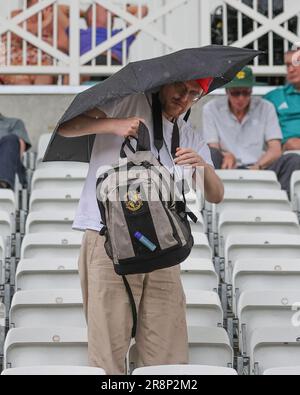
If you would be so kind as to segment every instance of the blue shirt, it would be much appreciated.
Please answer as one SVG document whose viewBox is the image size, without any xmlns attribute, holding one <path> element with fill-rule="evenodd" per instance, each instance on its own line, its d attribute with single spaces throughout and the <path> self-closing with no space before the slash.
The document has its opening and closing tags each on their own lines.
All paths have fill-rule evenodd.
<svg viewBox="0 0 300 395">
<path fill-rule="evenodd" d="M 80 29 L 80 56 L 86 53 L 92 49 L 92 28 L 86 29 Z M 108 39 L 108 33 L 106 28 L 98 27 L 96 30 L 96 45 L 99 45 Z M 122 41 L 117 44 L 111 49 L 113 55 L 122 63 L 123 49 L 123 43 Z M 135 41 L 135 37 L 136 36 L 132 35 L 127 38 L 127 55 L 128 57 L 128 52 L 131 45 Z M 122 29 L 116 29 L 112 31 L 112 36 L 116 35 L 122 31 Z"/>
<path fill-rule="evenodd" d="M 291 84 L 285 86 L 275 90 L 269 93 L 265 96 L 265 99 L 270 101 L 275 107 L 278 116 L 282 131 L 283 135 L 283 143 L 292 138 L 300 138 L 300 92 L 296 90 Z"/>
</svg>

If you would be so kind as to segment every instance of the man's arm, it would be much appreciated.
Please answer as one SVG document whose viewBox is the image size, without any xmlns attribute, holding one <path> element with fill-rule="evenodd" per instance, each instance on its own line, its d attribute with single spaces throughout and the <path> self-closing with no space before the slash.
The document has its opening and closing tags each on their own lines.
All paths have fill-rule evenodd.
<svg viewBox="0 0 300 395">
<path fill-rule="evenodd" d="M 142 118 L 135 117 L 126 119 L 119 119 L 107 118 L 105 113 L 97 109 L 96 109 L 77 117 L 68 122 L 65 123 L 59 128 L 58 133 L 64 137 L 78 137 L 86 135 L 101 134 L 114 134 L 123 137 L 136 137 L 138 132 L 140 122 L 146 123 Z"/>
<path fill-rule="evenodd" d="M 250 168 L 250 169 L 255 170 L 261 169 L 266 169 L 282 156 L 282 152 L 281 141 L 277 140 L 271 140 L 267 142 L 268 148 L 266 152 L 255 165 Z"/>
<path fill-rule="evenodd" d="M 213 167 L 207 164 L 199 154 L 191 149 L 187 149 L 179 148 L 176 154 L 175 164 L 183 166 L 190 166 L 196 169 L 193 178 L 196 183 L 196 188 L 202 188 L 202 180 L 201 175 L 199 178 L 198 168 L 204 168 L 204 191 L 203 191 L 205 198 L 208 202 L 217 204 L 222 202 L 224 195 L 224 188 L 223 184 L 221 180 L 216 173 Z"/>
</svg>

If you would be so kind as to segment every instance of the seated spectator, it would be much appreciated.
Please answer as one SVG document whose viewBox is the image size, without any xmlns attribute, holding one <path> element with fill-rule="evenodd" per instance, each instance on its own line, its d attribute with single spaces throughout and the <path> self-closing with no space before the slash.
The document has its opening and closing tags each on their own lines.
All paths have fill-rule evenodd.
<svg viewBox="0 0 300 395">
<path fill-rule="evenodd" d="M 0 114 L 0 188 L 14 189 L 16 173 L 19 177 L 20 182 L 25 188 L 26 184 L 26 172 L 21 160 L 25 151 L 27 151 L 31 146 L 30 140 L 24 124 L 21 120 L 13 118 L 7 118 Z"/>
<path fill-rule="evenodd" d="M 285 56 L 285 61 L 287 68 L 287 85 L 271 92 L 264 97 L 275 105 L 283 134 L 283 147 L 284 151 L 300 150 L 300 51 L 288 51 Z"/>
<path fill-rule="evenodd" d="M 233 169 L 272 170 L 276 173 L 283 189 L 289 193 L 290 187 L 290 177 L 295 170 L 300 170 L 300 156 L 293 154 L 282 156 L 282 148 L 281 144 L 282 134 L 274 106 L 266 100 L 252 96 L 252 89 L 255 84 L 254 77 L 251 68 L 247 67 L 237 74 L 236 78 L 226 86 L 227 96 L 222 98 L 213 100 L 204 106 L 204 122 L 203 126 L 204 138 L 211 148 L 214 163 L 217 169 Z"/>
<path fill-rule="evenodd" d="M 0 79 L 0 83 L 8 85 L 49 85 L 55 83 L 55 77 L 48 75 L 2 75 Z M 46 42 L 51 45 L 53 44 L 53 7 L 51 5 L 42 11 L 42 39 Z M 10 62 L 12 66 L 23 65 L 23 41 L 21 37 L 13 34 L 11 41 L 11 57 Z M 58 49 L 61 45 L 60 38 L 62 34 L 61 34 L 69 24 L 69 7 L 61 5 L 58 6 L 58 34 L 57 32 Z M 26 65 L 33 66 L 38 64 L 38 49 L 27 42 L 26 53 Z M 27 31 L 36 36 L 38 36 L 38 13 L 27 20 Z M 41 62 L 43 66 L 50 66 L 53 64 L 53 60 L 51 56 L 43 52 L 42 51 Z M 34 6 L 39 0 L 27 0 L 27 8 Z M 24 11 L 19 9 L 13 11 L 11 16 L 14 17 Z M 7 35 L 2 35 L 2 41 L 5 45 L 7 40 Z"/>
<path fill-rule="evenodd" d="M 96 34 L 96 38 L 95 42 L 97 46 L 108 39 L 108 32 L 107 28 L 108 18 L 108 10 L 97 3 L 96 8 L 95 22 Z M 83 55 L 92 49 L 93 19 L 93 7 L 92 5 L 86 10 L 85 17 L 88 28 L 80 30 L 80 55 Z M 111 50 L 112 64 L 114 65 L 118 65 L 122 64 L 123 50 L 123 41 L 114 46 Z M 69 29 L 66 29 L 65 34 L 61 38 L 62 46 L 61 44 L 61 49 L 68 53 L 69 47 Z M 106 65 L 108 61 L 107 57 L 107 53 L 103 53 L 96 58 L 96 65 Z M 133 15 L 138 16 L 139 14 L 139 10 L 138 6 L 131 5 L 127 5 L 127 11 Z M 128 55 L 129 49 L 135 39 L 136 35 L 132 35 L 127 38 L 127 57 Z M 141 17 L 145 17 L 148 13 L 148 7 L 144 6 L 141 9 Z M 113 36 L 121 32 L 123 29 L 112 29 L 111 35 Z M 112 27 L 113 25 L 113 20 L 116 16 L 112 14 Z"/>
</svg>

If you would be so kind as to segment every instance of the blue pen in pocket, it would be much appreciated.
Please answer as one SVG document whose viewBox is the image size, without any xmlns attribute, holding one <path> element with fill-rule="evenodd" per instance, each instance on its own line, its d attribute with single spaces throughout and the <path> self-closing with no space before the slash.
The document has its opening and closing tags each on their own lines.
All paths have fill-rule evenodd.
<svg viewBox="0 0 300 395">
<path fill-rule="evenodd" d="M 157 248 L 158 247 L 154 244 L 147 238 L 139 232 L 136 232 L 134 235 L 137 240 L 139 241 L 147 248 L 151 251 L 154 252 Z"/>
</svg>

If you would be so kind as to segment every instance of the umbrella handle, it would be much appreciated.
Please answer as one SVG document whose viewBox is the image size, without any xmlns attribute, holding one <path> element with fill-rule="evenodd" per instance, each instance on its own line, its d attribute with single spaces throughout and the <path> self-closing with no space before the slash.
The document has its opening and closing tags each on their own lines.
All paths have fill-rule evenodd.
<svg viewBox="0 0 300 395">
<path fill-rule="evenodd" d="M 147 127 L 144 123 L 140 122 L 138 132 L 138 138 L 133 136 L 131 137 L 126 137 L 122 145 L 120 153 L 121 158 L 127 158 L 128 156 L 126 153 L 125 149 L 127 148 L 129 149 L 131 153 L 135 154 L 136 152 L 143 151 L 151 151 L 150 138 L 149 131 Z M 132 146 L 131 142 L 131 138 L 132 139 L 136 140 L 137 144 L 137 148 L 136 149 Z"/>
</svg>

